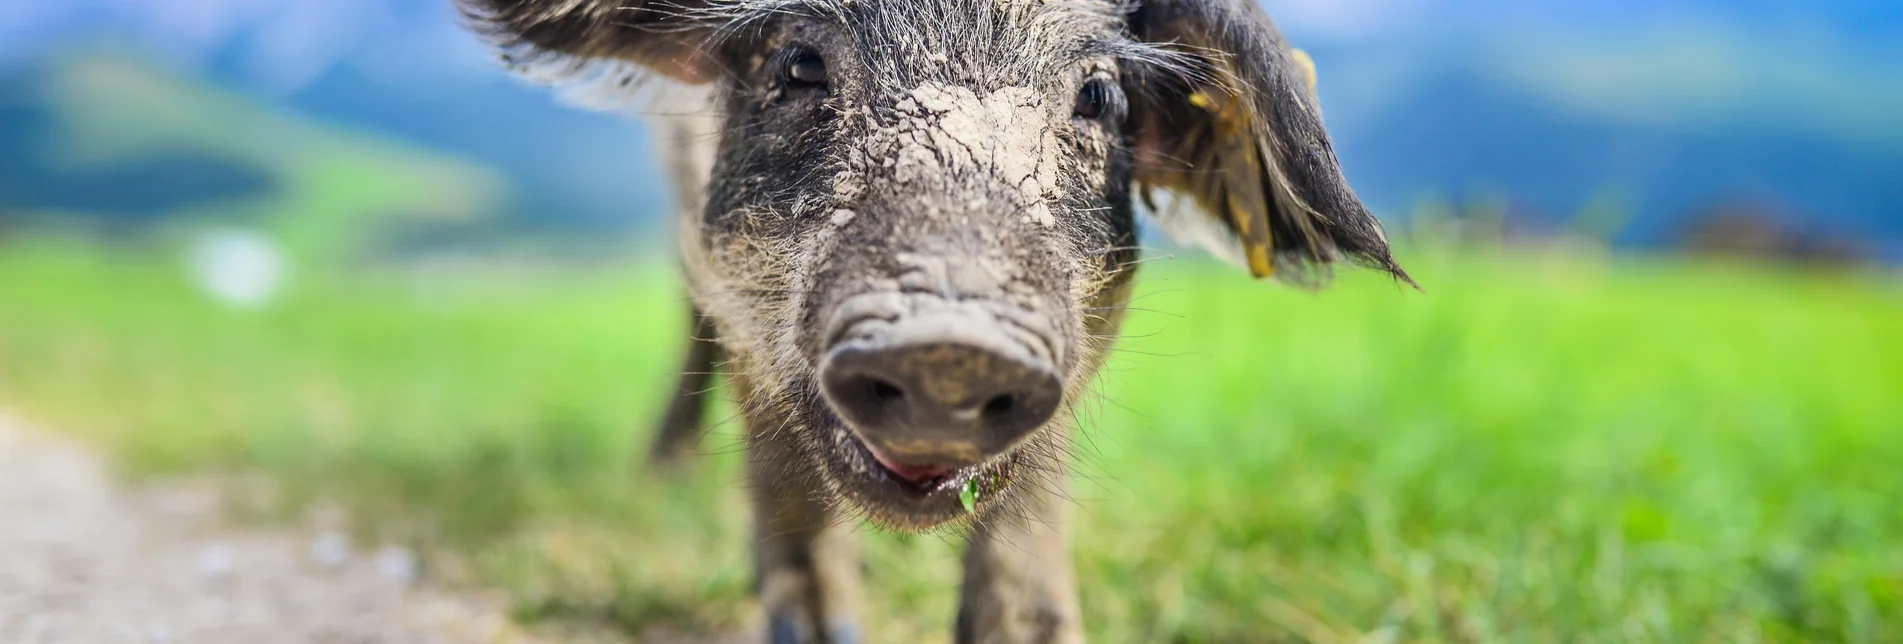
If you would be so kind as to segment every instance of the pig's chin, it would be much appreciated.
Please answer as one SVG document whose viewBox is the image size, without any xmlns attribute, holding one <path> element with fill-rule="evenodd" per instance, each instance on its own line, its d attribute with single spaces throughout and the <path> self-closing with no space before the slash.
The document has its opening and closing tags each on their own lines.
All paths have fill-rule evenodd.
<svg viewBox="0 0 1903 644">
<path fill-rule="evenodd" d="M 927 472 L 897 471 L 885 464 L 828 405 L 822 402 L 814 410 L 812 426 L 824 445 L 817 456 L 825 476 L 838 495 L 872 522 L 888 529 L 916 532 L 966 522 L 998 505 L 1010 492 L 1011 475 L 1022 456 L 1017 449 L 973 465 Z M 976 482 L 975 512 L 968 512 L 961 498 L 962 491 Z"/>
</svg>

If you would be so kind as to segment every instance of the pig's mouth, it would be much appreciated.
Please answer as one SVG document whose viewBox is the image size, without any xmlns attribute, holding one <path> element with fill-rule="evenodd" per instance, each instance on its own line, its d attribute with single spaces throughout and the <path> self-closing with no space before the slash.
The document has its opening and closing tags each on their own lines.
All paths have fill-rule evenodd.
<svg viewBox="0 0 1903 644">
<path fill-rule="evenodd" d="M 960 464 L 909 463 L 884 455 L 838 418 L 823 402 L 819 406 L 818 427 L 832 437 L 830 449 L 820 457 L 829 476 L 842 496 L 874 523 L 896 530 L 921 531 L 970 519 L 998 501 L 1010 487 L 1011 473 L 1016 470 L 1019 457 L 1017 449 L 976 463 Z M 973 504 L 967 509 L 964 497 L 969 497 Z"/>
<path fill-rule="evenodd" d="M 965 486 L 987 468 L 988 463 L 957 465 L 926 463 L 904 463 L 883 454 L 843 424 L 837 427 L 843 442 L 840 456 L 848 462 L 842 482 L 876 520 L 893 523 L 902 528 L 926 528 L 955 519 L 967 513 L 959 497 Z"/>
<path fill-rule="evenodd" d="M 922 464 L 906 464 L 889 457 L 848 431 L 848 439 L 858 452 L 857 456 L 862 459 L 869 459 L 873 466 L 871 470 L 898 489 L 922 498 L 947 490 L 955 493 L 966 480 L 979 469 L 980 465 L 952 466 L 928 463 Z"/>
</svg>

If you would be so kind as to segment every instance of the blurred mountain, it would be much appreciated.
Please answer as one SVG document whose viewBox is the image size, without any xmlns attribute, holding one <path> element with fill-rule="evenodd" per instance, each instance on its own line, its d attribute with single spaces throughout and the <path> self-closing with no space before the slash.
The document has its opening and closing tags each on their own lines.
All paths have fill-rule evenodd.
<svg viewBox="0 0 1903 644">
<path fill-rule="evenodd" d="M 255 199 L 276 190 L 276 176 L 263 167 L 192 146 L 80 163 L 65 153 L 68 135 L 65 111 L 50 94 L 49 79 L 58 73 L 49 69 L 0 80 L 0 93 L 9 99 L 0 105 L 0 217 L 19 217 L 32 212 L 80 213 L 101 219 L 107 224 L 133 225 L 169 215 L 197 204 Z"/>
<path fill-rule="evenodd" d="M 368 128 L 416 145 L 480 162 L 507 175 L 513 188 L 501 216 L 519 226 L 616 231 L 655 221 L 671 207 L 671 193 L 665 186 L 645 127 L 629 116 L 602 113 L 559 104 L 548 92 L 495 72 L 439 92 L 412 94 L 390 91 L 387 81 L 354 66 L 335 70 L 296 92 L 280 98 L 280 103 L 302 113 Z"/>
<path fill-rule="evenodd" d="M 291 115 L 344 125 L 410 146 L 466 159 L 501 172 L 510 182 L 499 212 L 507 226 L 612 232 L 647 222 L 668 208 L 669 192 L 662 188 L 644 128 L 625 117 L 562 106 L 549 92 L 500 72 L 486 48 L 462 28 L 449 0 L 158 0 L 130 4 L 101 0 L 0 2 L 0 75 L 34 75 L 49 62 L 73 52 L 113 51 L 225 88 Z"/>
<path fill-rule="evenodd" d="M 1583 118 L 1526 94 L 1458 72 L 1425 80 L 1383 112 L 1367 116 L 1359 126 L 1335 128 L 1337 149 L 1362 196 L 1379 212 L 1404 212 L 1425 195 L 1437 194 L 1456 199 L 1475 195 L 1507 199 L 1514 215 L 1537 225 L 1561 227 L 1600 196 L 1612 192 L 1633 213 L 1615 240 L 1621 244 L 1654 247 L 1681 242 L 1695 215 L 1717 203 L 1753 202 L 1792 220 L 1787 223 L 1801 229 L 1903 242 L 1903 145 L 1806 135 L 1766 128 L 1693 128 Z"/>
<path fill-rule="evenodd" d="M 45 218 L 53 215 L 95 221 L 107 228 L 143 224 L 172 215 L 245 224 L 274 231 L 296 250 L 341 251 L 371 228 L 415 225 L 419 221 L 476 221 L 498 212 L 505 186 L 502 176 L 478 164 L 288 113 L 250 98 L 122 55 L 91 53 L 55 57 L 0 80 L 0 206 L 12 218 Z"/>
</svg>

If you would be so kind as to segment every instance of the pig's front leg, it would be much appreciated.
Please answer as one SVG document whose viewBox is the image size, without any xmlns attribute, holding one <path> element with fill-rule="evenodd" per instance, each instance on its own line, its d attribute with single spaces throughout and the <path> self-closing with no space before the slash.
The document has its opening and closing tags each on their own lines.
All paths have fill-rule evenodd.
<svg viewBox="0 0 1903 644">
<path fill-rule="evenodd" d="M 956 642 L 963 644 L 1080 643 L 1084 641 L 1077 600 L 1076 583 L 1068 545 L 1066 524 L 1068 501 L 1059 497 L 1063 488 L 1062 475 L 1035 485 L 1020 485 L 1018 491 L 1024 494 L 1024 515 L 999 517 L 983 523 L 972 536 L 964 558 L 965 576 L 956 628 Z"/>
<path fill-rule="evenodd" d="M 767 641 L 774 644 L 860 644 L 861 587 L 859 547 L 851 522 L 836 517 L 822 504 L 810 478 L 788 468 L 796 456 L 770 442 L 759 441 L 752 446 L 750 474 L 756 524 L 756 593 L 766 614 Z M 763 421 L 753 427 L 782 427 L 780 423 Z"/>
</svg>

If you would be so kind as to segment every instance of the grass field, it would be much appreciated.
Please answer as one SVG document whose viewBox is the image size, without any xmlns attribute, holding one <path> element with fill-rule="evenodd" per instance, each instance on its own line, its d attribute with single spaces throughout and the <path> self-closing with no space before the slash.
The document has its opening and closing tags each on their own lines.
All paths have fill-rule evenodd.
<svg viewBox="0 0 1903 644">
<path fill-rule="evenodd" d="M 1097 642 L 1428 641 L 1903 641 L 1903 292 L 1894 281 L 1648 260 L 1542 259 L 1416 251 L 1403 258 L 1428 289 L 1423 295 L 1359 274 L 1317 294 L 1255 283 L 1212 265 L 1155 261 L 1090 421 L 1090 457 L 1074 484 L 1077 558 L 1089 630 Z M 732 629 L 748 620 L 747 530 L 733 425 L 715 431 L 702 465 L 677 481 L 642 472 L 640 455 L 684 333 L 680 293 L 663 265 L 425 280 L 405 273 L 305 276 L 276 308 L 252 312 L 222 309 L 194 293 L 171 260 L 40 239 L 0 246 L 0 405 L 106 446 L 130 473 L 228 472 L 263 508 L 284 511 L 319 502 L 347 509 L 360 536 L 432 546 L 444 576 L 507 590 L 525 621 L 636 634 L 658 625 L 691 632 Z M 955 538 L 867 534 L 872 642 L 947 640 L 957 581 Z"/>
</svg>

